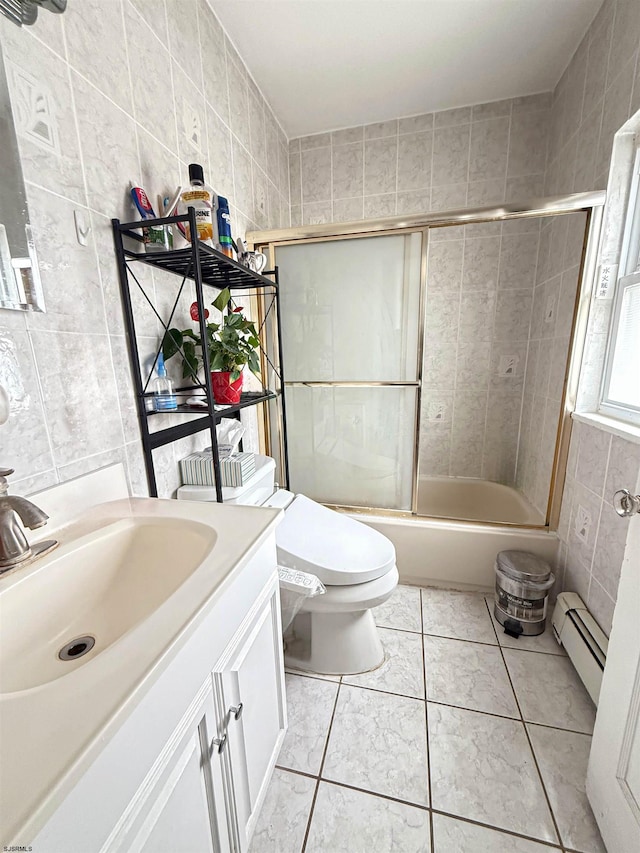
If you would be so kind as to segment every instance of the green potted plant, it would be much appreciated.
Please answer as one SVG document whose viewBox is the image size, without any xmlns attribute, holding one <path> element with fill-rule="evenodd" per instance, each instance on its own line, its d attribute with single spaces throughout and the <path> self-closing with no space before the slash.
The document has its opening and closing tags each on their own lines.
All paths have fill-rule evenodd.
<svg viewBox="0 0 640 853">
<path fill-rule="evenodd" d="M 242 307 L 231 308 L 231 291 L 225 287 L 211 305 L 222 313 L 222 323 L 206 322 L 206 333 L 212 388 L 215 401 L 221 404 L 232 404 L 240 401 L 242 387 L 242 371 L 245 365 L 260 379 L 260 364 L 257 352 L 260 342 L 254 323 L 245 318 Z M 163 337 L 162 349 L 165 361 L 179 353 L 182 355 L 183 377 L 197 379 L 197 373 L 203 362 L 203 344 L 200 336 L 191 329 L 179 330 L 174 328 L 167 331 Z M 197 302 L 191 305 L 191 318 L 198 323 L 199 317 Z M 205 308 L 205 319 L 208 320 L 209 312 Z"/>
</svg>

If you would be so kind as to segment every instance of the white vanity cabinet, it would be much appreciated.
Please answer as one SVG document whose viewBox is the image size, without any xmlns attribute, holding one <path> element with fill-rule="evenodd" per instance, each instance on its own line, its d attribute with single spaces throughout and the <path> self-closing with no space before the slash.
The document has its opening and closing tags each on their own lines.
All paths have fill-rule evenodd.
<svg viewBox="0 0 640 853">
<path fill-rule="evenodd" d="M 134 799 L 102 849 L 149 853 L 218 853 L 233 850 L 224 805 L 224 776 L 222 770 L 222 759 L 213 741 L 217 725 L 212 686 L 206 681 L 188 711 L 160 756 Z"/>
<path fill-rule="evenodd" d="M 227 739 L 222 746 L 233 791 L 235 815 L 232 828 L 236 830 L 236 849 L 243 853 L 247 848 L 265 792 L 265 783 L 275 762 L 284 730 L 283 687 L 281 683 L 281 644 L 278 594 L 277 590 L 265 606 L 251 616 L 246 625 L 228 648 L 214 672 L 215 695 L 219 702 L 220 715 L 225 722 Z"/>
<path fill-rule="evenodd" d="M 275 568 L 275 543 L 270 536 L 226 590 L 127 717 L 31 844 L 40 853 L 195 853 L 246 853 L 286 729 L 286 716 L 278 580 Z"/>
</svg>

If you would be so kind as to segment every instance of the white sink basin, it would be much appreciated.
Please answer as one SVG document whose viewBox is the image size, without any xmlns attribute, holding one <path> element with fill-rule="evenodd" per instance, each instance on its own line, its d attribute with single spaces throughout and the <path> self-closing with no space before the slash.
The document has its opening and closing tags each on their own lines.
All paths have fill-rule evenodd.
<svg viewBox="0 0 640 853">
<path fill-rule="evenodd" d="M 192 574 L 214 548 L 218 536 L 212 526 L 183 518 L 137 516 L 114 521 L 96 531 L 65 542 L 0 595 L 0 693 L 4 694 L 27 690 L 61 678 L 92 661 L 157 610 Z M 62 660 L 58 654 L 66 646 L 68 659 Z"/>
</svg>

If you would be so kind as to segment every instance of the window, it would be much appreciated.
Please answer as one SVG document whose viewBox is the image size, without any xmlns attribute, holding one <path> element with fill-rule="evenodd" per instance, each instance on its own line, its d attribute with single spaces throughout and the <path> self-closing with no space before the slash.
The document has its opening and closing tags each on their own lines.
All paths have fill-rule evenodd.
<svg viewBox="0 0 640 853">
<path fill-rule="evenodd" d="M 634 423 L 640 423 L 640 147 L 637 152 L 635 163 L 618 279 L 614 296 L 613 313 L 604 377 L 601 412 Z"/>
</svg>

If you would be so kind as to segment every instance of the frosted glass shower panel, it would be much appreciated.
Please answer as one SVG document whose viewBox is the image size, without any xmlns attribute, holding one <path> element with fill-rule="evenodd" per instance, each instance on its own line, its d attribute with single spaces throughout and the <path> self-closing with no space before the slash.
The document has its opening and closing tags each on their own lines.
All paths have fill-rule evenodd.
<svg viewBox="0 0 640 853">
<path fill-rule="evenodd" d="M 287 389 L 287 405 L 291 423 L 296 427 L 289 432 L 289 462 L 292 488 L 318 501 L 349 506 L 361 506 L 410 510 L 411 504 L 417 388 L 413 387 L 362 388 L 293 386 Z"/>
<path fill-rule="evenodd" d="M 283 343 L 285 375 L 288 381 L 411 381 L 417 379 L 417 347 L 419 322 L 421 233 L 329 241 L 277 247 L 276 258 L 280 274 Z"/>
</svg>

